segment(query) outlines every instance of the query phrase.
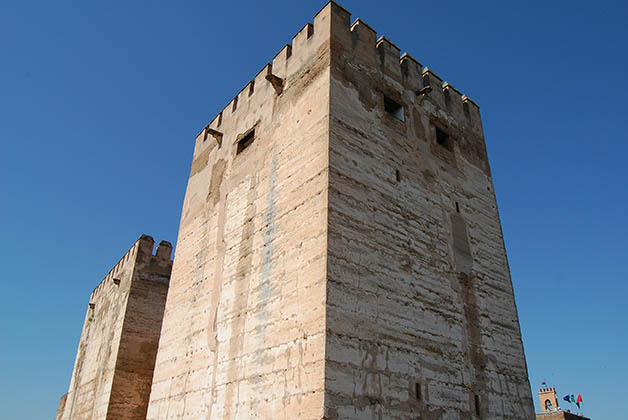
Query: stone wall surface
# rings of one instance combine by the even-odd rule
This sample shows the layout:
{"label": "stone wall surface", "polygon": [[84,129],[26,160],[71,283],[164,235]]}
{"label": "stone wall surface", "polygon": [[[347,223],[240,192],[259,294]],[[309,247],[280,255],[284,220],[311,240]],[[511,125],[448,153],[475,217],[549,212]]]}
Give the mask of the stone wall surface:
{"label": "stone wall surface", "polygon": [[170,259],[171,245],[163,241],[158,247],[157,256],[152,255],[154,240],[144,234],[120,260],[91,294],[68,393],[61,399],[57,419],[69,420],[132,419],[144,419],[146,412],[156,352],[172,263]]}
{"label": "stone wall surface", "polygon": [[[325,391],[327,419],[534,419],[534,412],[510,275],[477,106],[408,55],[400,56],[400,49],[359,20],[350,26],[348,12],[332,27],[327,303]],[[390,102],[403,107],[403,116],[393,114]],[[416,94],[429,85],[430,93]],[[437,130],[448,135],[437,139]]]}
{"label": "stone wall surface", "polygon": [[[147,419],[319,419],[323,416],[324,397],[327,183],[329,107],[329,30],[332,5],[327,5],[276,56],[197,137],[191,171],[183,207],[178,241]],[[253,141],[245,148],[242,143],[253,131]]]}

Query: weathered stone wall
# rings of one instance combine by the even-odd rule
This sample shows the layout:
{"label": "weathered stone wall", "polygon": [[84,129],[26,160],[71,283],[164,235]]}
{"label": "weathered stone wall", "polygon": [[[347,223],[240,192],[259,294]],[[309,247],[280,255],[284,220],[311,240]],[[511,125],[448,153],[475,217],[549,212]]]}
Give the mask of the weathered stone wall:
{"label": "weathered stone wall", "polygon": [[[181,220],[179,237],[148,410],[147,419],[432,419],[532,419],[534,414],[510,277],[477,105],[408,55],[400,57],[398,48],[384,38],[377,42],[375,32],[360,20],[349,26],[349,13],[333,2],[326,5],[295,37],[228,105],[197,137]],[[387,111],[393,103],[404,107],[401,120]]]}
{"label": "weathered stone wall", "polygon": [[61,400],[57,417],[64,420],[132,419],[141,419],[145,417],[156,351],[172,262],[170,258],[171,245],[163,241],[158,248],[157,256],[152,255],[154,240],[144,234],[120,260],[91,294],[68,393]]}
{"label": "weathered stone wall", "polygon": [[107,419],[133,419],[144,420],[146,416],[156,356],[172,267],[171,255],[172,247],[168,242],[162,241],[157,248],[156,256],[152,256],[152,244],[144,241],[136,258],[135,268],[128,299],[112,387]]}
{"label": "weathered stone wall", "polygon": [[[376,41],[376,32],[359,20],[350,26],[348,13],[340,14],[332,31],[329,196],[326,377],[326,419],[534,419],[534,413],[510,275],[477,106],[407,54],[400,58],[400,50],[384,37]],[[403,107],[403,120],[386,111],[384,97]],[[432,92],[417,95],[428,84]],[[437,139],[437,128],[448,135]]]}
{"label": "weathered stone wall", "polygon": [[[332,5],[328,5],[315,16],[274,59],[197,137],[190,176],[184,201],[178,241],[147,419],[320,419],[323,415],[324,383],[328,136],[329,114],[329,28]],[[239,142],[248,139],[254,129],[254,140],[246,147]]]}

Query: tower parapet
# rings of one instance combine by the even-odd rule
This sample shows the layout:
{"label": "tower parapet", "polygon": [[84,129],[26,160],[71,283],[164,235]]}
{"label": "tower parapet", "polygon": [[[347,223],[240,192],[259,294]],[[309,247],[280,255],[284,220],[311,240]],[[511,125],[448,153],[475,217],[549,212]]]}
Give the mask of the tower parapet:
{"label": "tower parapet", "polygon": [[112,283],[117,286],[120,285],[120,279],[129,275],[129,261],[135,261],[139,251],[144,255],[148,255],[156,257],[157,259],[171,262],[172,245],[167,241],[161,241],[156,250],[155,254],[153,254],[154,245],[155,241],[150,235],[142,234],[123,256],[118,260],[101,281],[93,290],[90,297],[90,301],[93,301],[108,283]]}
{"label": "tower parapet", "polygon": [[[314,16],[314,23],[307,23],[295,34],[290,43],[281,48],[269,63],[265,64],[252,80],[243,87],[239,92],[197,135],[196,141],[207,141],[207,128],[220,131],[225,119],[238,118],[238,115],[247,113],[251,106],[258,106],[260,101],[271,100],[282,92],[273,87],[272,75],[284,81],[284,89],[290,89],[287,78],[296,72],[313,51],[310,44],[320,44],[324,39],[326,32],[333,20],[337,40],[344,41],[346,48],[350,48],[368,62],[379,60],[383,72],[410,89],[418,91],[429,85],[432,89],[421,94],[441,107],[454,113],[461,121],[465,121],[477,130],[481,130],[481,119],[479,113],[479,106],[466,95],[461,93],[450,83],[441,79],[430,67],[425,67],[407,52],[401,53],[401,49],[382,34],[378,39],[376,30],[359,18],[349,25],[350,13],[335,1],[331,1]],[[317,27],[321,29],[317,35]],[[343,27],[346,33],[342,34]]]}

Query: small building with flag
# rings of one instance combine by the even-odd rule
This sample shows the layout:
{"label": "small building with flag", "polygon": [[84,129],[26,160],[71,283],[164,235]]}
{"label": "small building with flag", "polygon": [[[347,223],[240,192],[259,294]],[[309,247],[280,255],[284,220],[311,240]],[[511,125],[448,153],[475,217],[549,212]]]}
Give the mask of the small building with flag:
{"label": "small building with flag", "polygon": [[[555,387],[550,387],[543,383],[543,387],[539,389],[539,399],[541,410],[542,411],[536,414],[536,420],[591,420],[583,415],[573,413],[568,409],[561,409],[557,396]],[[581,394],[578,394],[577,398],[572,394],[567,394],[561,399],[571,404],[575,403],[579,409],[580,405],[583,400]]]}

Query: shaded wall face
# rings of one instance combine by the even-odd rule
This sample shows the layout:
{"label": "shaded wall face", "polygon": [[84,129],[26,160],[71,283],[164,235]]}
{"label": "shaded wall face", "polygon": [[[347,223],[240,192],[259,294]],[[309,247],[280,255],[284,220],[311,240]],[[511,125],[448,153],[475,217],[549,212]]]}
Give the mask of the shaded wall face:
{"label": "shaded wall face", "polygon": [[172,263],[170,259],[171,245],[159,246],[160,256],[152,256],[153,239],[143,235],[109,273],[92,293],[80,341],[69,391],[60,401],[57,418],[66,420],[87,419],[91,420],[110,419],[140,420],[145,418],[156,352]]}
{"label": "shaded wall face", "polygon": [[125,316],[107,416],[108,419],[144,420],[146,415],[160,333],[172,264],[168,253],[161,258],[148,252],[139,252],[136,260],[135,271],[127,303]]}
{"label": "shaded wall face", "polygon": [[[399,49],[384,40],[375,49],[375,33],[360,22],[353,27],[335,27],[331,64],[331,88],[326,377],[326,415],[332,419],[416,418],[483,419],[532,419],[534,414],[513,293],[478,110],[472,103],[463,104],[461,96],[453,89],[442,90],[441,81],[431,73],[421,75],[419,64],[409,59],[399,62]],[[429,83],[433,90],[423,99],[414,93]],[[394,104],[403,106],[403,120],[394,114]]]}
{"label": "shaded wall face", "polygon": [[323,411],[327,188],[329,89],[329,32],[324,31],[327,19],[324,11],[314,19],[314,27],[305,27],[293,40],[291,56],[285,48],[273,61],[272,74],[284,80],[280,94],[262,73],[255,78],[253,87],[247,86],[209,127],[221,134],[219,143],[214,135],[198,136],[184,204],[173,272],[166,308],[147,418],[214,419],[282,418],[321,419]]}
{"label": "shaded wall face", "polygon": [[[129,296],[131,279],[133,274],[137,246],[134,246],[123,258],[106,278],[92,293],[86,315],[68,393],[66,397],[61,420],[76,420],[85,419],[94,420],[106,418],[109,402],[127,301]],[[120,280],[119,285],[114,282],[114,278]]]}

